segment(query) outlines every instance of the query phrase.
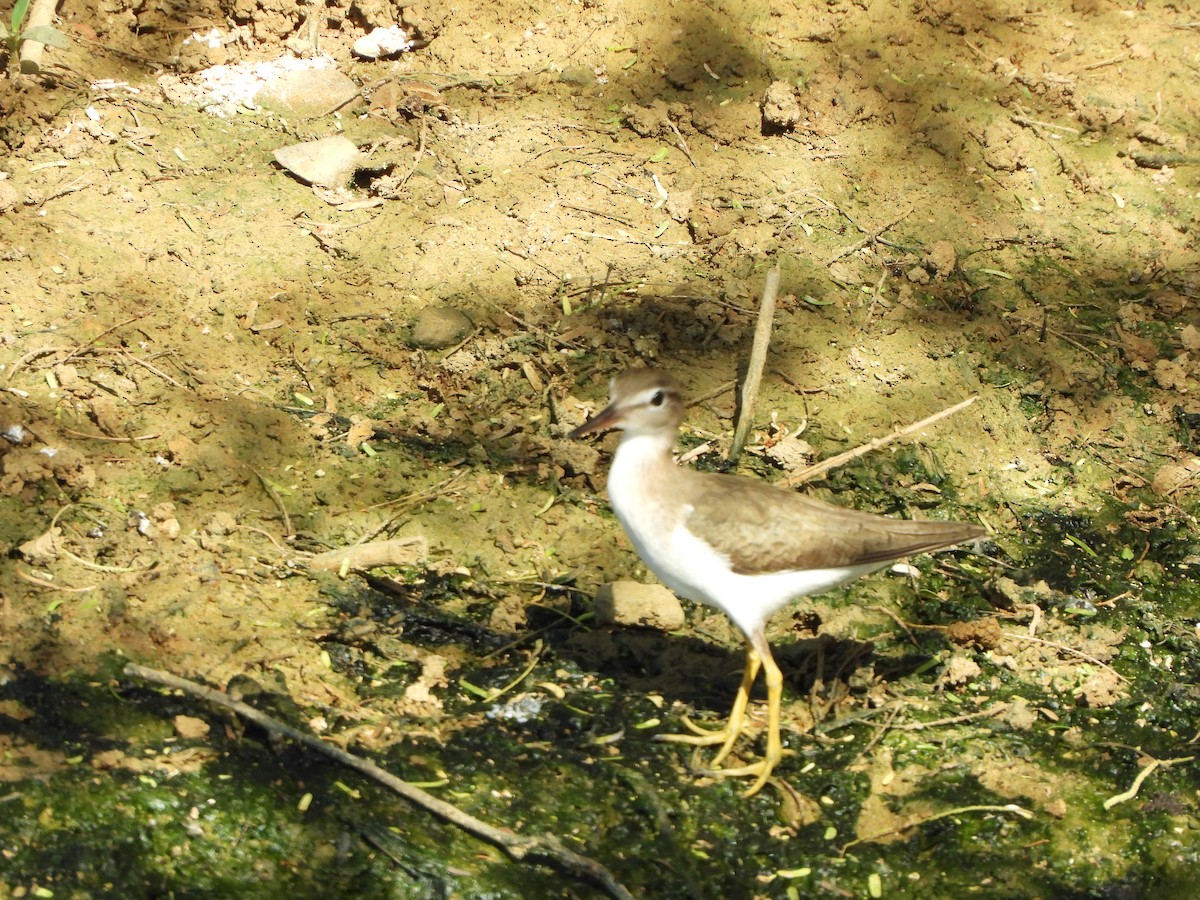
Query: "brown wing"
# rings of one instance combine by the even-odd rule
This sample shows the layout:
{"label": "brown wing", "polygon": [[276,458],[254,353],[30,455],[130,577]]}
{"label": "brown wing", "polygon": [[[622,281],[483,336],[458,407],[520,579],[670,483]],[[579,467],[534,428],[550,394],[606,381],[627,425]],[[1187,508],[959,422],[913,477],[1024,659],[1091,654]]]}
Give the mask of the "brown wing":
{"label": "brown wing", "polygon": [[748,574],[795,569],[836,568],[886,562],[976,538],[985,533],[981,527],[964,523],[896,519],[832,506],[793,492],[737,476],[691,473],[694,479],[689,486],[694,509],[686,521],[687,529],[729,557],[735,573]]}

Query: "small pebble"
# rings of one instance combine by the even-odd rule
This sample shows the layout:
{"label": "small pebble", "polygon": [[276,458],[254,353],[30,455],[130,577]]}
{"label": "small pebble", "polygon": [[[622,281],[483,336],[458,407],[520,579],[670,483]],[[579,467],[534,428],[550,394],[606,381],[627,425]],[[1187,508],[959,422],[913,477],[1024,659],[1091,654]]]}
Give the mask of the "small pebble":
{"label": "small pebble", "polygon": [[595,610],[598,623],[647,628],[669,632],[681,628],[685,622],[684,612],[679,601],[672,592],[662,585],[622,581],[600,586],[595,599]]}
{"label": "small pebble", "polygon": [[375,59],[391,57],[410,49],[414,46],[411,37],[405,29],[397,27],[389,28],[376,28],[366,35],[355,41],[352,48],[355,55],[369,59]]}
{"label": "small pebble", "polygon": [[428,307],[418,314],[412,325],[411,344],[416,348],[437,350],[448,348],[462,341],[475,328],[472,320],[461,310],[450,307]]}

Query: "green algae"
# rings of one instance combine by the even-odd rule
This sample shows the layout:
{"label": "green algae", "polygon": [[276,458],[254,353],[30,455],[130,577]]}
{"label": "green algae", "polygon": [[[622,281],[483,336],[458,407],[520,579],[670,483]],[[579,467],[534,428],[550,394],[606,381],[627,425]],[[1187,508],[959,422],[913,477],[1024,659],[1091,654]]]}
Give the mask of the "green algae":
{"label": "green algae", "polygon": [[[833,711],[811,729],[784,731],[791,751],[778,772],[816,813],[799,817],[774,787],[745,800],[739,783],[714,781],[701,771],[708,756],[651,740],[656,732],[678,730],[677,711],[651,699],[676,690],[667,673],[594,658],[585,637],[602,637],[581,620],[588,606],[564,583],[562,612],[538,620],[542,649],[513,693],[554,682],[564,696],[540,693],[540,711],[524,722],[490,714],[512,695],[487,699],[453,686],[444,692],[443,741],[409,740],[380,752],[380,764],[415,781],[446,777],[437,794],[498,825],[561,835],[572,849],[601,861],[634,892],[659,897],[783,897],[832,890],[864,895],[877,878],[885,896],[935,898],[964,895],[1098,897],[1122,891],[1180,898],[1199,873],[1195,763],[1159,766],[1134,797],[1105,810],[1105,801],[1127,790],[1149,759],[1185,759],[1200,716],[1200,694],[1186,675],[1200,666],[1200,642],[1188,622],[1200,605],[1190,578],[1193,545],[1186,527],[1168,519],[1146,531],[1128,524],[1129,504],[1113,503],[1092,517],[1029,508],[1021,512],[1022,527],[990,550],[1011,569],[960,552],[917,561],[918,582],[871,580],[815,605],[875,604],[883,597],[910,622],[933,626],[994,616],[983,582],[1002,571],[1026,585],[1045,580],[1051,593],[1034,594],[1054,641],[1075,645],[1123,632],[1109,664],[1129,680],[1123,696],[1100,708],[1079,702],[1078,684],[1099,666],[1066,656],[1071,676],[1046,680],[985,653],[970,653],[981,674],[957,690],[939,684],[939,673],[955,650],[937,628],[918,628],[904,641],[888,621],[864,622],[854,636],[870,643],[866,655],[847,633],[824,639],[825,681],[787,639],[775,645],[788,670],[787,704],[828,697],[843,678],[854,695],[871,686],[905,705],[907,722],[934,723],[926,730],[881,729],[882,717],[842,722]],[[88,678],[18,675],[1,690],[34,714],[20,725],[0,716],[0,733],[57,750],[62,766],[48,776],[10,777],[0,838],[11,852],[2,881],[67,897],[119,892],[134,896],[341,895],[424,897],[595,896],[595,889],[541,868],[522,866],[401,804],[384,791],[296,748],[277,747],[193,702],[123,685],[113,658]],[[340,624],[321,640],[335,670],[361,685],[360,700],[400,697],[422,670],[398,646],[463,652],[459,677],[487,694],[510,686],[528,665],[530,645],[487,626],[498,587],[461,574],[400,571],[404,588],[383,593],[322,576],[320,595]],[[873,466],[846,467],[826,482],[868,504],[920,505],[922,482],[938,487],[937,508],[955,506],[954,486],[927,452],[905,449]],[[863,748],[872,742],[897,773],[915,766],[927,782],[911,794],[881,797],[897,819],[883,836],[867,813],[880,787],[864,771]],[[719,721],[736,680],[736,655],[729,655],[727,675],[697,667],[691,692]],[[264,678],[249,700],[301,728],[307,721],[282,679]],[[215,728],[205,741],[180,742],[168,725],[178,713],[207,718]],[[974,715],[991,704],[1020,703],[1042,711],[1033,725]],[[92,761],[112,750],[142,761],[135,767],[95,768]],[[206,751],[198,765],[172,773],[169,761],[187,748]],[[1020,763],[1022,779],[1009,784],[986,773]],[[689,638],[655,637],[656,654]],[[1032,811],[1030,820],[1004,810],[1012,803]],[[614,633],[611,642],[633,645],[634,633]],[[1028,779],[1053,788],[1053,805]]]}

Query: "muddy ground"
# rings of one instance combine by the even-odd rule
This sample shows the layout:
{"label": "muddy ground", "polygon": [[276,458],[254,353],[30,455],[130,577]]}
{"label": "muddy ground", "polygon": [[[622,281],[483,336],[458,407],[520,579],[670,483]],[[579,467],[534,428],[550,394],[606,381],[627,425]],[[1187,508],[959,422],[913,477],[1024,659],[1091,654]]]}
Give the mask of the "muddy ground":
{"label": "muddy ground", "polygon": [[[636,896],[1189,897],[1200,879],[1195,521],[1200,374],[1199,8],[1197,4],[868,2],[490,3],[424,8],[335,0],[316,8],[279,2],[62,3],[53,22],[72,48],[46,51],[41,74],[21,74],[11,52],[0,88],[0,541],[8,559],[0,574],[0,896],[592,896],[607,889],[549,866],[512,860],[346,769],[185,694],[166,693],[122,671],[129,661],[206,683],[384,767],[495,826],[560,837]],[[605,401],[607,378],[633,363],[668,368],[697,399],[680,442],[708,470],[723,466],[765,275],[778,263],[783,281],[773,340],[743,473],[774,481],[977,395],[969,408],[805,486],[835,503],[897,515],[978,520],[990,539],[797,606],[771,624],[785,676],[785,759],[768,788],[750,800],[658,733],[724,717],[740,674],[740,638],[718,611],[694,608],[672,634],[597,622],[590,599],[602,582],[649,579],[602,498],[612,439],[570,443],[564,435]],[[212,99],[206,71],[280,57],[328,56],[353,93],[322,110]],[[274,163],[277,147],[340,134],[363,153],[347,185],[310,188]],[[382,568],[318,571],[317,555],[389,538],[407,539]],[[361,59],[350,47],[372,27],[405,24],[418,46],[392,60]]]}

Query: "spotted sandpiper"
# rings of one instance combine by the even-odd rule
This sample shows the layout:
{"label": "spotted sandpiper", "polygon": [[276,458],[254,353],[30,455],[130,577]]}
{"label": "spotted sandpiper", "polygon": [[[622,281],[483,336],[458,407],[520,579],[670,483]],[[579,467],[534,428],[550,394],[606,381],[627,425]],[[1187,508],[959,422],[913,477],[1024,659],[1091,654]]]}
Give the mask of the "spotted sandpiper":
{"label": "spotted sandpiper", "polygon": [[658,738],[700,746],[721,745],[712,762],[715,770],[729,755],[742,732],[749,695],[760,669],[764,672],[768,703],[767,742],[763,759],[744,766],[720,770],[723,776],[755,777],[746,797],[760,791],[781,759],[780,716],[782,677],[765,636],[765,620],[790,601],[841,586],[899,559],[980,537],[986,531],[977,525],[953,522],[900,520],[834,506],[745,477],[700,472],[676,466],[671,452],[685,414],[680,387],[671,376],[651,368],[632,368],[611,380],[609,405],[569,434],[573,437],[620,428],[624,433],[610,467],[607,485],[612,507],[640,557],[657,577],[680,596],[724,610],[747,639],[745,671],[725,728],[710,732],[683,720],[695,734],[662,735]]}

